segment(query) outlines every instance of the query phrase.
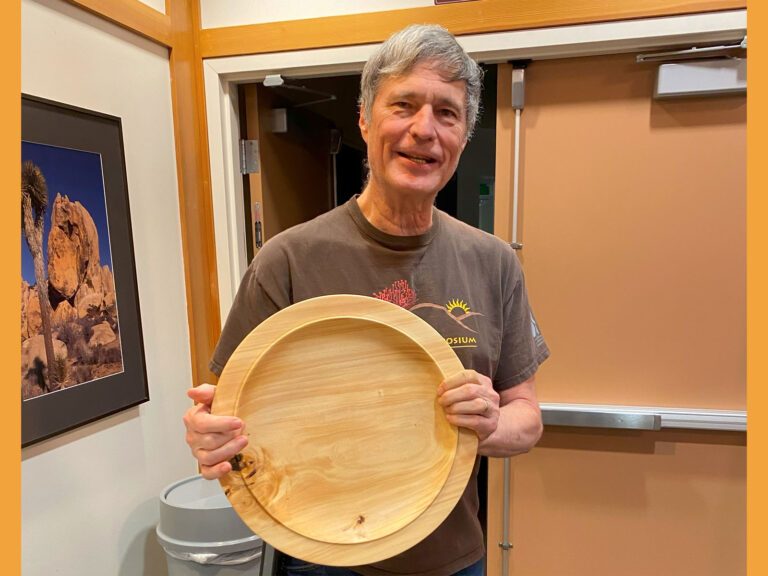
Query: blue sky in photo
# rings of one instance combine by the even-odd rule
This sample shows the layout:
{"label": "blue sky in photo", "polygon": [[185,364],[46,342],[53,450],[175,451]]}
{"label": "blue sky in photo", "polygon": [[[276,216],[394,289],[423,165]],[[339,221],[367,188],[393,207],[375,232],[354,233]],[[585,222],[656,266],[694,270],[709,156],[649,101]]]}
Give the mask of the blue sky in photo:
{"label": "blue sky in photo", "polygon": [[[47,272],[47,245],[51,224],[51,216],[53,204],[57,195],[67,196],[71,202],[79,201],[91,215],[97,230],[99,241],[100,266],[107,265],[112,269],[104,188],[100,154],[23,141],[22,142],[22,164],[29,159],[40,168],[46,180],[48,192],[48,207],[46,211],[43,245],[44,258]],[[22,230],[22,278],[33,286],[36,282],[32,257]]]}

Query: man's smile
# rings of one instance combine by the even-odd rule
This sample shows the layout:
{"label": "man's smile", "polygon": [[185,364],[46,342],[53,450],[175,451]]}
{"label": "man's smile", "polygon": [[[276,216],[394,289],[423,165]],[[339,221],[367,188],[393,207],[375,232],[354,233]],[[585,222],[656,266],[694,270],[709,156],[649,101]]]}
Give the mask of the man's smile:
{"label": "man's smile", "polygon": [[433,158],[428,156],[411,154],[406,153],[402,152],[397,152],[400,156],[418,164],[431,164],[437,161]]}

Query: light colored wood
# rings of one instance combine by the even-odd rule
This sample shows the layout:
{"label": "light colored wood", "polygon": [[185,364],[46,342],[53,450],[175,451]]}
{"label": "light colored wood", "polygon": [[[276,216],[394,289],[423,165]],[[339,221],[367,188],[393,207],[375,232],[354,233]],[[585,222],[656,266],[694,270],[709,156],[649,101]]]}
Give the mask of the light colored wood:
{"label": "light colored wood", "polygon": [[[341,317],[305,323],[272,343],[254,363],[242,386],[235,414],[245,421],[252,442],[242,455],[250,464],[243,473],[255,472],[250,489],[262,505],[276,520],[310,539],[343,544],[370,541],[395,532],[424,512],[445,483],[456,450],[457,434],[444,417],[435,393],[436,385],[444,378],[426,350],[394,327],[367,319]],[[249,358],[259,353],[246,344],[241,352]]]}
{"label": "light colored wood", "polygon": [[99,16],[165,46],[171,47],[173,41],[171,25],[171,19],[166,5],[166,14],[161,13],[138,0],[66,0]]}
{"label": "light colored wood", "polygon": [[687,14],[708,11],[740,9],[746,6],[744,0],[532,0],[480,0],[473,2],[368,13],[208,29],[202,29],[200,39],[203,58],[262,53],[322,47],[341,46],[380,42],[393,32],[413,23],[434,23],[443,25],[457,35],[513,30],[638,18]]}
{"label": "light colored wood", "polygon": [[208,365],[221,330],[210,179],[202,63],[197,47],[196,37],[199,26],[199,3],[182,0],[170,0],[169,9],[172,19],[173,48],[170,55],[171,80],[181,225],[193,378],[194,386],[205,382],[216,383],[216,376],[208,370]]}
{"label": "light colored wood", "polygon": [[332,565],[357,565],[378,561],[404,551],[431,533],[445,518],[461,497],[474,465],[478,442],[474,432],[450,426],[437,402],[436,388],[444,378],[463,369],[459,359],[438,333],[420,318],[393,304],[364,296],[336,295],[312,299],[291,306],[264,321],[238,347],[222,373],[212,412],[240,416],[245,422],[250,445],[241,454],[242,469],[222,478],[222,485],[236,511],[251,528],[274,547],[305,560]]}

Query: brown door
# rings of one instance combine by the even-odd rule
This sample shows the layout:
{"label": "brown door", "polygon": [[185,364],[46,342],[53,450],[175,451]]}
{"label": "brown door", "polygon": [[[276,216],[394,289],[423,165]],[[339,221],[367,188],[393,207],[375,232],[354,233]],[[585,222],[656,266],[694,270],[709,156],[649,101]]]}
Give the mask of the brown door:
{"label": "brown door", "polygon": [[[553,354],[536,376],[539,396],[545,402],[744,410],[746,386],[746,102],[743,96],[665,101],[653,100],[655,64],[637,64],[632,54],[533,62],[526,71],[526,107],[522,114],[519,239],[523,244],[521,256],[532,307]],[[631,431],[548,426],[538,447],[511,463],[509,576],[671,575],[743,575],[746,570],[746,433],[702,430]],[[504,64],[499,71],[497,174],[497,216],[509,224],[509,189],[515,115],[510,106],[510,67]],[[488,576],[501,576],[503,461],[492,459],[489,466]],[[506,226],[496,226],[503,238]]]}
{"label": "brown door", "polygon": [[308,98],[302,94],[292,95],[289,89],[268,88],[259,83],[243,87],[247,139],[259,141],[259,172],[249,175],[246,188],[250,190],[246,212],[252,237],[253,228],[253,206],[257,201],[260,205],[263,241],[292,226],[311,219],[333,207],[333,186],[331,144],[331,124],[326,120],[300,104]]}

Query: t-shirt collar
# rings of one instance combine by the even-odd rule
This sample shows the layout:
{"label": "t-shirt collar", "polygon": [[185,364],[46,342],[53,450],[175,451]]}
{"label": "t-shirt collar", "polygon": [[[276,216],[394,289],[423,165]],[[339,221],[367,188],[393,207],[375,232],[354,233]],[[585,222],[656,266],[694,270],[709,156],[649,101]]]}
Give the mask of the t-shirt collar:
{"label": "t-shirt collar", "polygon": [[361,211],[357,201],[359,194],[354,196],[346,203],[347,211],[357,226],[364,234],[380,244],[394,250],[403,250],[412,249],[428,245],[437,234],[439,230],[440,218],[439,211],[433,206],[432,224],[429,230],[420,235],[408,236],[391,235],[377,228],[370,223]]}

